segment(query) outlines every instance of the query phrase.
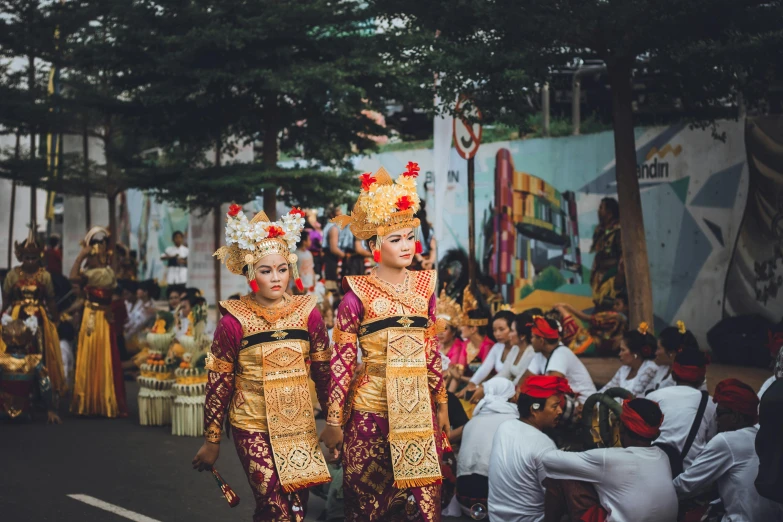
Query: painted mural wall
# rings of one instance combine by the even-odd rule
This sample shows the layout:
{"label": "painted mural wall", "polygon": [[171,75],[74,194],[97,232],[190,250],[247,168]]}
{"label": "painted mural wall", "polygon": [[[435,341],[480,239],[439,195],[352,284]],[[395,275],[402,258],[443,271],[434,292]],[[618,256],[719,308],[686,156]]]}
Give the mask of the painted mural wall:
{"label": "painted mural wall", "polygon": [[[717,131],[726,137],[717,141],[710,130],[691,129],[684,125],[636,129],[637,161],[651,273],[657,327],[681,319],[703,339],[706,331],[726,315],[758,313],[776,322],[783,316],[783,140],[783,119],[771,118],[747,123],[722,121]],[[477,256],[485,272],[494,275],[508,301],[518,301],[535,287],[571,294],[590,296],[589,277],[593,259],[590,249],[601,198],[616,197],[613,135],[609,132],[582,136],[492,143],[483,145],[476,156],[476,219],[482,237],[477,240]],[[455,246],[467,249],[467,163],[452,149],[449,163],[446,204],[429,212],[445,212],[444,230],[436,230],[440,253]],[[433,162],[431,150],[388,153],[356,160],[357,170],[372,170],[383,165],[392,172],[401,172],[407,161],[419,161],[423,173],[431,175]]]}

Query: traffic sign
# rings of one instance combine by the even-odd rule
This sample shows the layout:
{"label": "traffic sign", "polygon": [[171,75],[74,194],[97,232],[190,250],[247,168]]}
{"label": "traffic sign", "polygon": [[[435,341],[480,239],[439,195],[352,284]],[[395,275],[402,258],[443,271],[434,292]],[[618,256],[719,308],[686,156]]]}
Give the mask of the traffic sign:
{"label": "traffic sign", "polygon": [[474,103],[465,97],[461,97],[458,102],[456,107],[456,111],[459,115],[462,109],[465,105],[470,104],[464,117],[458,117],[453,119],[453,136],[456,147],[459,154],[463,159],[470,159],[474,157],[477,152],[480,145],[483,130],[480,122],[481,116],[481,112]]}

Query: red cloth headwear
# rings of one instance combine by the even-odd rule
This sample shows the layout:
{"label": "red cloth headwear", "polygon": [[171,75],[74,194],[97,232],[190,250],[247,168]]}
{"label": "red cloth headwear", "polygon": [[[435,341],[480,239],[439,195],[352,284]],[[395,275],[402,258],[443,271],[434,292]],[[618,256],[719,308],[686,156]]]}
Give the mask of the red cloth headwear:
{"label": "red cloth headwear", "polygon": [[703,382],[706,376],[707,368],[706,364],[702,366],[686,365],[681,364],[675,361],[671,367],[672,374],[677,377],[678,380],[690,383],[699,383]]}
{"label": "red cloth headwear", "polygon": [[622,412],[620,418],[621,422],[632,432],[644,438],[652,440],[656,439],[660,434],[660,426],[663,421],[663,415],[661,415],[661,422],[656,425],[652,425],[648,423],[628,404],[634,399],[628,399],[623,402]]}
{"label": "red cloth headwear", "polygon": [[731,410],[753,418],[755,423],[758,415],[759,398],[752,388],[738,379],[730,378],[718,383],[715,390],[713,401],[717,404]]}
{"label": "red cloth headwear", "polygon": [[525,394],[531,397],[539,399],[546,399],[556,394],[574,394],[568,383],[567,379],[561,377],[545,375],[532,375],[526,379],[519,389],[520,393]]}
{"label": "red cloth headwear", "polygon": [[559,339],[560,335],[558,331],[550,326],[547,320],[541,316],[534,316],[533,319],[534,323],[530,324],[532,333],[545,339]]}

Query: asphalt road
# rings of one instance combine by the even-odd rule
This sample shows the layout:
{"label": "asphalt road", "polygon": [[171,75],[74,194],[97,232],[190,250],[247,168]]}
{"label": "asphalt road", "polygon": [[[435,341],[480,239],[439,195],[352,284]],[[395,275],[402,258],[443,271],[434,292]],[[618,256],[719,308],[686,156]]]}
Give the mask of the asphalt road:
{"label": "asphalt road", "polygon": [[[74,418],[63,414],[63,425],[46,426],[44,415],[38,415],[34,422],[8,424],[0,422],[0,522],[52,521],[63,522],[127,522],[128,518],[72,498],[68,495],[82,495],[130,511],[138,522],[198,521],[211,522],[218,520],[251,521],[254,501],[232,443],[224,440],[216,467],[242,500],[236,508],[230,509],[211,475],[193,471],[190,462],[201,444],[201,438],[172,437],[169,427],[143,427],[139,425],[136,406],[137,384],[127,382],[130,416],[125,419]],[[310,494],[307,520],[316,520],[323,508],[323,500]]]}

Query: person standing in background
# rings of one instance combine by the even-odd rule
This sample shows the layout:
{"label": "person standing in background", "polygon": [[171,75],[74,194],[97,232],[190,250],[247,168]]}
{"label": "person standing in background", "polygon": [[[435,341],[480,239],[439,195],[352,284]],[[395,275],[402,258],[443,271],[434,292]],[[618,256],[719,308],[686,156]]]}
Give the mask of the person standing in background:
{"label": "person standing in background", "polygon": [[62,265],[63,259],[62,254],[62,250],[60,246],[60,237],[56,234],[52,234],[49,238],[47,246],[44,253],[47,271],[51,274],[55,274],[62,275]]}
{"label": "person standing in background", "polygon": [[594,232],[592,245],[590,251],[595,255],[592,268],[590,280],[593,300],[597,312],[613,308],[615,296],[625,292],[625,280],[622,262],[621,232],[619,218],[619,205],[616,199],[608,197],[602,200],[598,212],[599,223]]}
{"label": "person standing in background", "polygon": [[313,255],[310,250],[311,240],[309,233],[306,229],[301,232],[301,238],[296,250],[297,260],[297,266],[300,277],[304,287],[303,292],[297,292],[294,286],[294,294],[314,294],[315,276]]}
{"label": "person standing in background", "polygon": [[187,260],[189,253],[188,247],[184,246],[184,235],[180,230],[173,232],[172,239],[174,245],[167,247],[161,259],[168,262],[167,275],[167,285],[187,284]]}
{"label": "person standing in background", "polygon": [[322,225],[315,210],[311,209],[306,211],[306,220],[305,229],[309,234],[311,243],[309,249],[313,257],[315,274],[322,276],[323,254],[322,250],[324,238]]}
{"label": "person standing in background", "polygon": [[331,220],[343,215],[342,210],[338,207],[329,209],[328,214],[330,221],[324,229],[324,241],[323,245],[324,261],[324,276],[327,290],[336,291],[341,287],[338,284],[347,266],[348,260],[354,251],[355,245],[355,239],[351,231],[347,227],[341,230]]}

